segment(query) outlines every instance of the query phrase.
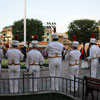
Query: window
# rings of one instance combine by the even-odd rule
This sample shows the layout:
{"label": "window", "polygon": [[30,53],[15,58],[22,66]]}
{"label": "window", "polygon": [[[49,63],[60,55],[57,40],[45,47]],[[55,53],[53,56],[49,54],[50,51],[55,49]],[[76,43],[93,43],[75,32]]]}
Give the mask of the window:
{"label": "window", "polygon": [[6,36],[6,33],[3,33],[3,36]]}
{"label": "window", "polygon": [[49,41],[48,37],[47,40],[48,41]]}
{"label": "window", "polygon": [[47,37],[49,34],[50,33],[47,33]]}

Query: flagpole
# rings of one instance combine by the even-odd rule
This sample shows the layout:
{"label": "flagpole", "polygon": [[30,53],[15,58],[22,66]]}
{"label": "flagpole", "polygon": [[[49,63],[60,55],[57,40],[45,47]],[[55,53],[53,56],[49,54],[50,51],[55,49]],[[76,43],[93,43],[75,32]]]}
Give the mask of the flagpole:
{"label": "flagpole", "polygon": [[24,0],[24,45],[26,48],[26,0]]}

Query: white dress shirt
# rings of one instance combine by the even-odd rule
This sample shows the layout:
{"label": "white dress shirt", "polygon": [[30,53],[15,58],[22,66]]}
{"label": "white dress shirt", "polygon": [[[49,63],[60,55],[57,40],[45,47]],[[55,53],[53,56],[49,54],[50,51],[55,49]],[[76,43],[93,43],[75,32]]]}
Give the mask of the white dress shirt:
{"label": "white dress shirt", "polygon": [[90,54],[88,58],[87,56],[87,59],[91,59],[98,58],[100,57],[100,50],[98,46],[96,45],[92,45],[90,48]]}
{"label": "white dress shirt", "polygon": [[6,54],[6,55],[8,59],[8,64],[12,64],[13,62],[11,61],[14,61],[14,64],[19,64],[20,63],[20,59],[23,59],[24,56],[20,50],[13,48],[11,49],[9,49]]}
{"label": "white dress shirt", "polygon": [[57,41],[52,41],[54,42],[49,43],[46,48],[47,49],[45,49],[48,54],[49,57],[53,57],[56,56],[56,52],[57,54],[57,56],[62,56],[62,53],[64,45]]}
{"label": "white dress shirt", "polygon": [[72,64],[72,65],[76,63],[79,64],[79,62],[81,54],[79,50],[71,50],[70,52],[66,54],[65,59],[67,61],[71,64]]}
{"label": "white dress shirt", "polygon": [[29,67],[29,65],[34,63],[37,64],[43,64],[44,60],[44,58],[41,53],[37,50],[34,49],[32,50],[27,53],[26,66],[28,69]]}

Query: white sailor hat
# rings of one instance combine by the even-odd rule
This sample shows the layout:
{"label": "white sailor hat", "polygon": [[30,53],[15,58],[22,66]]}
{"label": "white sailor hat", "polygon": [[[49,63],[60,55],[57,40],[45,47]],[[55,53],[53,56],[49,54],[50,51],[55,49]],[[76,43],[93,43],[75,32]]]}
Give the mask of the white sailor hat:
{"label": "white sailor hat", "polygon": [[78,47],[79,43],[78,41],[73,41],[72,46],[74,47]]}
{"label": "white sailor hat", "polygon": [[20,41],[14,40],[12,40],[12,46],[18,46],[19,42]]}
{"label": "white sailor hat", "polygon": [[90,43],[96,43],[95,34],[93,33],[91,34]]}
{"label": "white sailor hat", "polygon": [[37,42],[38,36],[36,35],[33,36],[32,47],[37,47],[38,45],[38,40]]}
{"label": "white sailor hat", "polygon": [[19,42],[18,40],[19,36],[17,35],[16,34],[13,41],[12,39],[12,46],[18,46]]}
{"label": "white sailor hat", "polygon": [[77,38],[75,34],[73,37],[72,47],[73,46],[74,47],[78,47],[79,43],[80,42],[76,41],[76,37]]}
{"label": "white sailor hat", "polygon": [[33,40],[32,43],[32,47],[38,47],[38,41],[37,40]]}
{"label": "white sailor hat", "polygon": [[53,33],[52,35],[52,39],[58,39],[58,34],[57,33]]}

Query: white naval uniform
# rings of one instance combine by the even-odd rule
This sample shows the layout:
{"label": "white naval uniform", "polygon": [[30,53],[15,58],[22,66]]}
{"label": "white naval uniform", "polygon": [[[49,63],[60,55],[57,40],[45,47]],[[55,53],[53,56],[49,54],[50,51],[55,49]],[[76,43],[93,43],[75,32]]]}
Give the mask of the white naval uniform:
{"label": "white naval uniform", "polygon": [[[74,76],[78,77],[79,75],[79,62],[81,54],[79,50],[76,49],[71,51],[67,54],[66,53],[65,60],[68,61],[69,65],[69,70],[68,75],[70,79],[74,80]],[[71,91],[74,91],[74,82],[72,81],[70,85],[71,85]],[[76,87],[75,90],[76,92],[78,88],[78,84],[76,82],[75,87]]]}
{"label": "white naval uniform", "polygon": [[9,78],[11,78],[10,81],[10,92],[13,93],[17,93],[19,91],[18,86],[18,80],[13,78],[20,78],[20,59],[23,59],[24,55],[22,54],[20,50],[13,48],[11,49],[9,49],[6,54],[6,55],[8,59],[8,65],[9,71],[8,69],[9,73]]}
{"label": "white naval uniform", "polygon": [[1,74],[1,62],[4,56],[2,49],[0,49],[0,76]]}
{"label": "white naval uniform", "polygon": [[[59,77],[61,76],[62,66],[62,56],[63,46],[64,48],[63,44],[59,43],[61,42],[55,41],[50,43],[49,43],[46,48],[45,51],[46,49],[46,53],[48,53],[49,61],[49,73],[50,77]],[[59,90],[59,87],[60,83],[59,85],[59,80],[56,78],[56,80],[53,78],[51,80],[51,90]]]}
{"label": "white naval uniform", "polygon": [[[33,75],[34,79],[31,79],[29,81],[29,90],[32,91],[38,91],[39,86],[38,83],[39,83],[38,79],[39,81],[38,77],[40,77],[40,64],[43,64],[44,60],[44,58],[41,53],[37,50],[35,49],[33,49],[27,53],[26,66],[28,69],[29,67],[29,74],[32,74]],[[32,83],[33,80],[34,83]],[[31,78],[32,78],[32,76],[30,77]],[[32,85],[33,84],[35,85]]]}
{"label": "white naval uniform", "polygon": [[90,48],[90,53],[89,57],[86,58],[91,60],[90,71],[91,71],[90,75],[91,73],[91,77],[96,78],[97,69],[98,63],[98,59],[100,56],[100,50],[98,46],[96,45],[92,45]]}

